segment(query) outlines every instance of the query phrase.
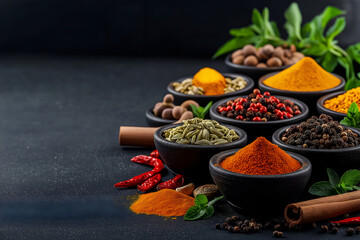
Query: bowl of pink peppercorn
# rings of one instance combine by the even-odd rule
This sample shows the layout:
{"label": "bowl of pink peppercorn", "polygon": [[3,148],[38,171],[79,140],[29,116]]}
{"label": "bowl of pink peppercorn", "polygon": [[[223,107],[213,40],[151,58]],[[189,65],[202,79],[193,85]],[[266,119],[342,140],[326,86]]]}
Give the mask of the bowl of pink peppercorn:
{"label": "bowl of pink peppercorn", "polygon": [[272,135],[277,129],[287,125],[303,121],[309,115],[309,109],[305,103],[296,99],[282,96],[272,95],[268,92],[261,93],[259,89],[254,89],[252,94],[244,95],[234,98],[234,97],[221,100],[213,104],[210,110],[210,118],[221,123],[237,126],[245,130],[248,135],[249,141],[255,140],[258,136],[263,136],[270,140]]}

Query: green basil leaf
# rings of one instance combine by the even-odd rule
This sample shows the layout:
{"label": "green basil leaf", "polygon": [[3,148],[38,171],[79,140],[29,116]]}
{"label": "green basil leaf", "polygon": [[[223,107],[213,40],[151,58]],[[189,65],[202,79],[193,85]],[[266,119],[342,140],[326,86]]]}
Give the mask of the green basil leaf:
{"label": "green basil leaf", "polygon": [[251,27],[243,27],[245,28],[232,29],[229,31],[230,35],[234,36],[235,37],[244,37],[253,36],[254,34],[254,32]]}
{"label": "green basil leaf", "polygon": [[354,115],[358,113],[359,113],[359,108],[356,102],[353,102],[350,106],[348,110],[348,114]]}
{"label": "green basil leaf", "polygon": [[212,200],[208,203],[208,206],[212,206],[218,201],[224,198],[224,196],[220,196],[218,197],[217,197]]}
{"label": "green basil leaf", "polygon": [[205,207],[208,203],[208,201],[207,197],[203,194],[198,194],[195,199],[195,204],[201,207]]}
{"label": "green basil leaf", "polygon": [[203,112],[204,108],[200,106],[198,108],[198,112],[201,113]]}
{"label": "green basil leaf", "polygon": [[285,12],[285,18],[287,21],[284,26],[288,33],[289,37],[289,39],[298,40],[302,39],[301,32],[302,15],[298,5],[297,3],[293,2]]}
{"label": "green basil leaf", "polygon": [[330,42],[343,31],[346,25],[346,22],[344,17],[339,17],[341,18],[336,19],[335,23],[329,28],[326,34],[326,39],[327,37],[328,42]]}
{"label": "green basil leaf", "polygon": [[340,181],[340,177],[338,175],[333,169],[327,168],[327,172],[330,184],[335,187],[336,186],[338,185]]}
{"label": "green basil leaf", "polygon": [[[358,43],[353,45],[352,45],[348,47],[346,51],[350,56],[350,57],[358,63],[360,64],[360,43]],[[360,77],[359,75],[358,77]]]}
{"label": "green basil leaf", "polygon": [[320,181],[322,182],[317,182],[312,185],[308,190],[310,194],[318,196],[325,196],[336,195],[336,191],[335,189],[329,182],[325,181]]}
{"label": "green basil leaf", "polygon": [[345,117],[344,119],[340,121],[340,124],[347,126],[352,126],[351,123],[351,122],[348,117]]}
{"label": "green basil leaf", "polygon": [[360,86],[360,82],[359,80],[355,78],[350,78],[352,79],[347,79],[347,81],[345,87],[345,91],[347,91],[351,89],[356,88]]}
{"label": "green basil leaf", "polygon": [[206,213],[206,209],[204,208],[199,207],[198,205],[193,205],[195,206],[190,207],[184,216],[184,220],[188,220],[190,221],[200,219]]}
{"label": "green basil leaf", "polygon": [[337,57],[333,54],[331,52],[327,52],[324,56],[323,61],[322,59],[322,64],[321,64],[324,69],[329,72],[333,72],[333,71],[336,67],[338,64]]}
{"label": "green basil leaf", "polygon": [[190,104],[190,106],[194,115],[194,117],[198,117],[200,114],[198,110],[198,107],[192,104]]}
{"label": "green basil leaf", "polygon": [[214,207],[212,206],[210,206],[205,209],[206,210],[204,216],[203,214],[202,219],[206,219],[211,217],[212,216],[214,212]]}
{"label": "green basil leaf", "polygon": [[356,113],[354,117],[355,123],[356,121],[356,126],[354,127],[360,128],[360,113]]}
{"label": "green basil leaf", "polygon": [[228,41],[217,50],[217,52],[211,57],[214,59],[222,55],[238,49],[248,44],[252,44],[260,37],[258,36],[247,36],[249,37],[245,37],[239,38],[240,37],[233,38]]}
{"label": "green basil leaf", "polygon": [[351,187],[358,184],[360,181],[360,171],[356,169],[352,169],[345,172],[341,178],[340,182],[346,185],[344,186]]}
{"label": "green basil leaf", "polygon": [[203,111],[204,116],[208,113],[211,107],[213,102],[211,100],[205,107]]}
{"label": "green basil leaf", "polygon": [[329,21],[340,15],[342,15],[346,13],[346,12],[342,10],[332,6],[329,6],[324,9],[324,11],[319,15],[318,16],[320,20],[321,26],[323,28],[325,28],[326,27]]}
{"label": "green basil leaf", "polygon": [[306,55],[319,56],[323,56],[328,50],[327,46],[321,43],[317,43],[319,44],[314,44],[310,46],[310,47],[303,50],[303,53]]}

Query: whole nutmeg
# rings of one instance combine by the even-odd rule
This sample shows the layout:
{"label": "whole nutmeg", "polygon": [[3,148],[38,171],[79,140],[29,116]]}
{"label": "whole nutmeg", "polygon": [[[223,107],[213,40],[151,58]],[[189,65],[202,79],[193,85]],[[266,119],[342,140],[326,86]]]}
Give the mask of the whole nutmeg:
{"label": "whole nutmeg", "polygon": [[261,50],[263,53],[263,54],[268,56],[268,57],[272,55],[274,51],[274,46],[270,44],[267,44],[261,48]]}
{"label": "whole nutmeg", "polygon": [[257,49],[256,53],[256,57],[257,57],[259,61],[263,61],[267,59],[268,59],[268,55],[264,54],[262,50],[261,52],[261,49]]}
{"label": "whole nutmeg", "polygon": [[271,58],[267,60],[267,65],[270,67],[277,67],[282,66],[282,62],[280,58],[276,57],[271,57]]}
{"label": "whole nutmeg", "polygon": [[255,55],[256,53],[256,48],[252,45],[248,45],[250,44],[246,45],[245,45],[242,50],[242,54],[245,58],[246,57],[250,55]]}
{"label": "whole nutmeg", "polygon": [[238,56],[242,55],[242,49],[241,49],[234,51],[232,54],[232,59],[234,59]]}
{"label": "whole nutmeg", "polygon": [[272,57],[277,57],[281,59],[284,57],[284,49],[282,47],[278,46],[279,47],[276,47],[272,55]]}
{"label": "whole nutmeg", "polygon": [[258,63],[256,66],[256,67],[261,68],[265,68],[268,66],[264,63]]}
{"label": "whole nutmeg", "polygon": [[258,59],[253,55],[249,55],[251,56],[247,56],[244,61],[244,65],[249,66],[256,66],[258,63]]}
{"label": "whole nutmeg", "polygon": [[172,94],[166,94],[163,99],[163,102],[166,103],[173,103],[174,102],[174,98]]}
{"label": "whole nutmeg", "polygon": [[163,119],[173,119],[172,114],[172,110],[174,109],[170,108],[167,108],[163,110],[161,116]]}
{"label": "whole nutmeg", "polygon": [[243,64],[244,60],[244,56],[240,55],[236,56],[235,58],[233,58],[232,62],[236,64]]}
{"label": "whole nutmeg", "polygon": [[219,192],[218,187],[216,185],[212,184],[207,184],[196,188],[193,192],[194,197],[195,197],[199,194],[203,194],[210,200],[214,198]]}
{"label": "whole nutmeg", "polygon": [[185,111],[185,108],[184,108],[180,106],[175,106],[172,110],[172,117],[177,120],[178,120]]}

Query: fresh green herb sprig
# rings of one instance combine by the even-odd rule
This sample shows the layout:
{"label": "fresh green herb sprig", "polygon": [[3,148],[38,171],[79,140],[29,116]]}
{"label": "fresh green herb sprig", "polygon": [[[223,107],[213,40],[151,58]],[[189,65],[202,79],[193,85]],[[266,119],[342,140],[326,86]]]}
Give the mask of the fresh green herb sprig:
{"label": "fresh green herb sprig", "polygon": [[201,107],[201,106],[198,107],[192,104],[190,106],[192,110],[194,117],[198,117],[199,118],[204,119],[207,113],[209,112],[210,108],[211,107],[213,102],[211,100],[205,107]]}
{"label": "fresh green herb sprig", "polygon": [[342,120],[341,119],[340,124],[353,127],[360,128],[360,113],[359,108],[357,104],[358,103],[353,102],[350,106],[347,113],[346,117]]}
{"label": "fresh green herb sprig", "polygon": [[309,189],[309,193],[313,195],[322,196],[329,196],[338,194],[342,194],[347,192],[356,190],[360,190],[360,187],[356,185],[358,185],[360,181],[360,171],[356,169],[349,170],[344,173],[341,178],[338,175],[333,169],[328,168],[327,171],[329,181],[322,181],[314,183]]}
{"label": "fresh green herb sprig", "polygon": [[225,196],[222,196],[215,198],[209,202],[207,198],[204,194],[200,194],[196,196],[195,201],[195,205],[189,208],[184,217],[184,220],[193,221],[193,220],[204,219],[210,218],[213,214],[214,213],[214,209],[213,205],[218,201],[222,199]]}
{"label": "fresh green herb sprig", "polygon": [[[265,8],[262,15],[257,9],[254,9],[252,18],[253,24],[249,26],[237,29],[231,29],[230,34],[233,38],[220,47],[213,56],[214,59],[224,54],[241,48],[247,44],[252,44],[259,48],[267,43],[277,46],[285,44],[287,45],[294,44],[298,51],[302,51],[305,55],[313,57],[323,68],[332,73],[335,68],[339,65],[345,69],[347,82],[345,88],[347,90],[360,86],[360,73],[355,74],[354,66],[354,62],[360,64],[360,43],[355,44],[350,46],[345,50],[338,45],[338,41],[335,39],[345,28],[346,22],[343,16],[346,12],[335,7],[329,6],[324,9],[322,13],[316,16],[310,21],[302,26],[302,15],[297,3],[292,3],[284,13],[286,21],[284,28],[286,29],[288,36],[287,40],[282,39],[276,26],[276,22],[269,22],[269,10]],[[327,26],[331,20],[335,20],[332,26]]]}

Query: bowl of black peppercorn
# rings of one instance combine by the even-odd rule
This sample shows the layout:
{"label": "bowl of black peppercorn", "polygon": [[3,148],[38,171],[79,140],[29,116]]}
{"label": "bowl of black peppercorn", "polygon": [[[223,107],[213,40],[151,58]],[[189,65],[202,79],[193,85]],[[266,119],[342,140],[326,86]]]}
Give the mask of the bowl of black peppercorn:
{"label": "bowl of black peppercorn", "polygon": [[243,147],[247,144],[247,135],[245,131],[237,127],[224,124],[220,124],[236,132],[239,138],[231,142],[218,145],[204,145],[184,144],[168,141],[164,136],[164,131],[181,125],[183,124],[170,124],[159,128],[154,134],[154,143],[162,159],[168,168],[175,174],[181,174],[195,181],[203,181],[203,179],[211,179],[208,169],[208,162],[212,156],[219,152],[231,149]]}
{"label": "bowl of black peppercorn", "polygon": [[226,170],[220,166],[221,162],[228,157],[233,155],[240,149],[233,149],[216,154],[212,157],[209,163],[209,169],[213,180],[218,187],[220,191],[225,197],[228,202],[234,207],[241,210],[243,213],[260,216],[277,216],[284,212],[283,210],[286,205],[297,200],[301,195],[307,184],[311,174],[312,168],[310,161],[305,157],[295,153],[287,151],[285,152],[295,159],[300,162],[301,166],[299,170],[287,174],[271,175],[250,175],[237,173]]}
{"label": "bowl of black peppercorn", "polygon": [[317,104],[317,110],[319,114],[326,114],[330,116],[335,120],[340,121],[346,116],[346,113],[337,112],[332,110],[325,107],[324,104],[326,101],[336,97],[340,95],[345,93],[345,91],[338,91],[340,92],[331,93],[324,96],[318,99]]}
{"label": "bowl of black peppercorn", "polygon": [[[305,120],[309,114],[309,110],[306,104],[296,99],[276,95],[272,96],[267,92],[261,94],[258,89],[254,89],[252,94],[234,97],[221,100],[213,104],[210,110],[210,118],[219,122],[239,127],[246,130],[249,141],[254,141],[258,136],[263,136],[270,140],[274,131],[279,128],[287,125],[296,123]],[[279,115],[274,113],[279,105],[280,104],[285,105],[278,109],[280,112],[289,114],[288,118],[286,114]],[[252,103],[255,104],[261,104],[261,107],[257,107],[257,110],[249,111]],[[241,109],[237,109],[236,102],[240,99],[243,101]],[[228,108],[227,111],[221,111],[223,107]]]}
{"label": "bowl of black peppercorn", "polygon": [[311,162],[313,166],[313,173],[311,182],[319,180],[327,179],[326,168],[330,168],[334,169],[340,173],[350,169],[360,169],[360,163],[359,159],[360,153],[360,130],[355,128],[341,125],[336,121],[333,121],[331,117],[322,113],[319,117],[314,116],[299,124],[287,126],[281,128],[275,131],[272,137],[272,142],[281,148],[286,151],[291,151],[302,155],[308,158]]}
{"label": "bowl of black peppercorn", "polygon": [[[204,106],[210,102],[210,100],[214,102],[225,98],[242,94],[246,94],[250,92],[254,87],[254,83],[253,79],[245,75],[241,74],[226,73],[222,73],[222,74],[225,78],[229,78],[234,79],[240,77],[241,77],[247,82],[246,86],[242,89],[236,91],[223,94],[219,95],[192,95],[179,92],[175,90],[173,86],[174,82],[169,83],[167,87],[167,91],[173,95],[175,100],[174,99],[174,104],[180,104],[185,101],[188,100],[193,100],[197,102],[200,106]],[[185,77],[178,80],[175,81],[177,82],[181,82],[186,79],[192,77],[188,76],[190,77]]]}

